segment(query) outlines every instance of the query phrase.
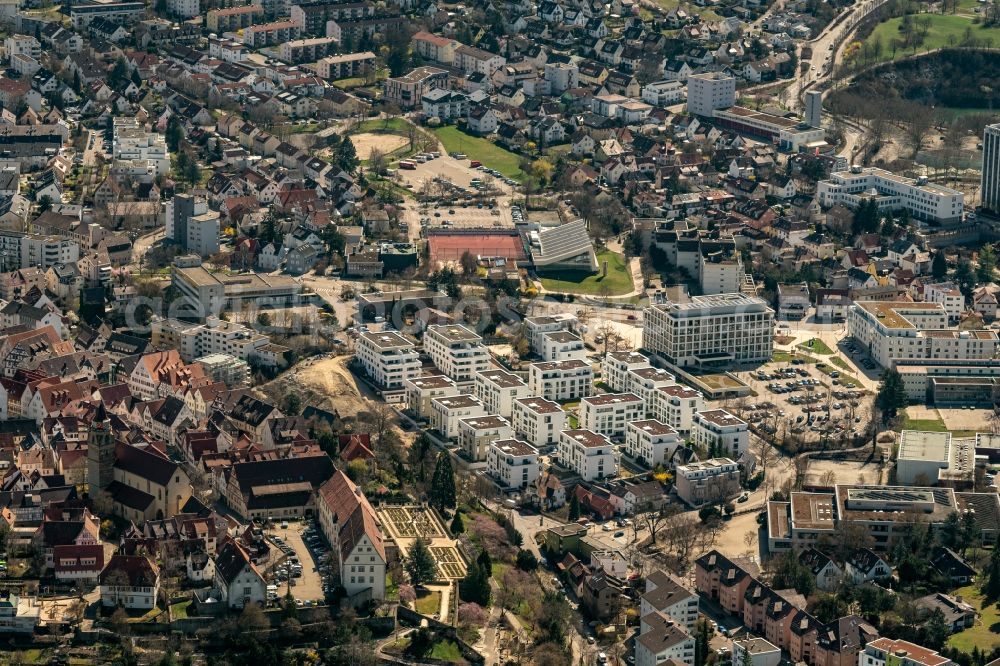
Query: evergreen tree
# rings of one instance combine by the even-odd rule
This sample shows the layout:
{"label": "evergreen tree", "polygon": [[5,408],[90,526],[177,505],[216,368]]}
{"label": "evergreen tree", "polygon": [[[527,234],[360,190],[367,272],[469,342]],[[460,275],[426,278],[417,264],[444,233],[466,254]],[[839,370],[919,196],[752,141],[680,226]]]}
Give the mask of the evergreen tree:
{"label": "evergreen tree", "polygon": [[951,549],[957,549],[962,529],[960,515],[956,512],[952,512],[947,516],[945,521],[940,530],[940,534],[939,538],[942,545]]}
{"label": "evergreen tree", "polygon": [[971,294],[971,290],[975,282],[975,275],[971,263],[968,259],[963,257],[959,259],[955,271],[954,278],[960,289],[967,297]]}
{"label": "evergreen tree", "polygon": [[895,416],[899,410],[907,405],[908,401],[906,391],[901,377],[898,371],[890,368],[883,373],[876,399],[876,405],[883,413],[885,422]]}
{"label": "evergreen tree", "polygon": [[943,250],[939,250],[934,255],[932,262],[932,274],[935,279],[943,279],[947,274],[948,270],[946,258]]}
{"label": "evergreen tree", "polygon": [[440,510],[455,508],[456,504],[456,492],[454,474],[449,454],[446,450],[438,454],[429,492],[430,505]]}
{"label": "evergreen tree", "polygon": [[989,600],[996,600],[1000,595],[1000,548],[996,548],[992,552],[990,559],[985,572],[985,578],[982,592]]}
{"label": "evergreen tree", "polygon": [[490,585],[490,580],[492,573],[492,564],[490,556],[485,550],[481,550],[476,562],[469,568],[466,576],[460,584],[460,595],[463,600],[473,602],[485,607],[491,603],[492,591]]}
{"label": "evergreen tree", "polygon": [[450,530],[453,535],[457,535],[465,532],[465,527],[461,512],[457,512],[450,526]]}
{"label": "evergreen tree", "polygon": [[142,80],[139,74],[138,69],[132,70],[131,79],[132,83],[137,87],[141,88],[142,84]]}
{"label": "evergreen tree", "polygon": [[109,80],[113,87],[116,87],[128,79],[129,75],[128,67],[124,57],[120,57],[116,62],[109,77]]}
{"label": "evergreen tree", "polygon": [[979,282],[984,283],[992,282],[997,263],[997,256],[992,246],[987,243],[980,252],[976,273]]}
{"label": "evergreen tree", "polygon": [[437,577],[436,564],[425,539],[419,537],[414,542],[405,560],[404,567],[413,585],[420,585],[434,581]]}
{"label": "evergreen tree", "polygon": [[357,168],[360,163],[353,142],[348,138],[339,142],[334,154],[335,163],[344,171],[348,173],[353,173]]}
{"label": "evergreen tree", "polygon": [[165,131],[165,141],[170,152],[178,152],[180,144],[183,134],[181,125],[178,115],[172,114],[168,119]]}
{"label": "evergreen tree", "polygon": [[568,513],[569,521],[574,522],[579,520],[581,512],[579,500],[576,494],[574,492],[570,501]]}

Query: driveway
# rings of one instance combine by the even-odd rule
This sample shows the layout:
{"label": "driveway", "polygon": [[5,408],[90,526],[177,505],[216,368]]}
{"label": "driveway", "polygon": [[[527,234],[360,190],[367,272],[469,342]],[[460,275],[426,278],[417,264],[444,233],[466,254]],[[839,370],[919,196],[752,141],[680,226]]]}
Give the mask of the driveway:
{"label": "driveway", "polygon": [[[288,523],[288,529],[278,527],[267,531],[269,536],[278,536],[294,550],[302,566],[302,577],[294,579],[294,585],[291,589],[292,595],[297,599],[319,601],[323,601],[325,597],[317,559],[303,541],[302,533],[309,523],[298,521]],[[286,583],[279,583],[279,595],[284,595],[286,588]],[[280,556],[281,550],[274,550],[276,554]]]}

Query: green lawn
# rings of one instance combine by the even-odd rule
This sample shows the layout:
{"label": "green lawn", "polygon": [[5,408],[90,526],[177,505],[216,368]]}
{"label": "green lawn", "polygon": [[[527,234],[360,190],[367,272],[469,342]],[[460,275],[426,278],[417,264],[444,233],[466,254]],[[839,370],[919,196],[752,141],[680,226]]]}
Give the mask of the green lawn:
{"label": "green lawn", "polygon": [[429,657],[433,659],[438,659],[443,661],[456,662],[463,662],[465,661],[457,644],[451,641],[442,641],[435,644],[430,653]]}
{"label": "green lawn", "polygon": [[788,363],[796,359],[802,359],[805,363],[812,364],[817,363],[817,359],[800,353],[793,353],[781,351],[775,351],[772,355],[771,362],[776,363]]}
{"label": "green lawn", "polygon": [[190,599],[171,605],[171,619],[174,620],[183,619],[188,617],[188,609],[192,602]]}
{"label": "green lawn", "polygon": [[496,170],[510,178],[523,181],[524,175],[519,165],[520,160],[519,156],[500,147],[485,138],[472,136],[461,131],[455,126],[444,126],[432,130],[445,147],[448,152],[458,152],[466,154],[469,159],[481,161],[483,165]]}
{"label": "green lawn", "polygon": [[835,356],[830,359],[831,363],[836,366],[842,370],[852,373],[856,372],[854,368],[840,357]]}
{"label": "green lawn", "polygon": [[988,28],[973,24],[972,19],[967,16],[954,15],[920,14],[921,19],[930,18],[929,32],[921,45],[914,49],[897,49],[895,59],[890,45],[893,39],[902,41],[902,34],[899,28],[902,23],[902,17],[891,19],[877,26],[868,39],[869,44],[876,39],[880,40],[883,49],[879,61],[887,61],[950,46],[961,46],[967,29],[971,29],[971,36],[976,40],[988,40],[991,46],[1000,46],[1000,28]]}
{"label": "green lawn", "polygon": [[948,430],[943,420],[939,418],[937,419],[912,419],[905,415],[902,429],[916,430],[930,432],[947,432]]}
{"label": "green lawn", "polygon": [[594,295],[601,295],[607,286],[607,295],[612,296],[624,294],[633,291],[633,284],[628,265],[622,255],[606,250],[597,255],[598,265],[603,267],[605,260],[608,264],[608,272],[607,276],[602,277],[600,273],[592,274],[582,272],[560,271],[539,273],[539,277],[546,291]]}
{"label": "green lawn", "polygon": [[813,353],[824,355],[830,355],[834,354],[834,350],[829,347],[825,342],[818,338],[813,338],[802,345],[803,348]]}
{"label": "green lawn", "polygon": [[953,593],[974,607],[979,615],[974,626],[951,635],[947,642],[948,646],[968,654],[977,646],[982,652],[989,652],[1000,644],[1000,634],[997,630],[1000,623],[1000,611],[995,603],[984,604],[984,599],[976,585],[970,585],[959,589]]}
{"label": "green lawn", "polygon": [[441,593],[437,591],[420,591],[415,602],[416,611],[424,615],[432,615],[440,612]]}

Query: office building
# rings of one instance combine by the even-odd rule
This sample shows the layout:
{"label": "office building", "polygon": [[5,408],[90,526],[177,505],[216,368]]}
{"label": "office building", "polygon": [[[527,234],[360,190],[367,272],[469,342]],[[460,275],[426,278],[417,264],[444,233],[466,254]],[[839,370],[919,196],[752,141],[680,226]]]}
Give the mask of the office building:
{"label": "office building", "polygon": [[460,383],[473,381],[477,373],[487,370],[490,366],[490,357],[489,352],[482,342],[482,337],[464,326],[458,325],[430,325],[426,330],[423,338],[424,350],[438,369],[443,373]]}
{"label": "office building", "polygon": [[688,76],[687,87],[687,112],[701,116],[712,117],[715,110],[730,108],[736,104],[736,81],[735,77],[719,72],[694,74]]}
{"label": "office building", "polygon": [[414,379],[420,374],[421,366],[415,345],[397,332],[366,332],[358,336],[356,343],[356,357],[367,375],[379,387],[392,389],[403,387],[405,381]]}
{"label": "office building", "polygon": [[1000,124],[986,125],[983,138],[983,159],[981,175],[981,204],[983,208],[995,212],[1000,212]]}
{"label": "office building", "polygon": [[996,359],[1000,340],[995,331],[989,329],[959,330],[948,328],[949,315],[941,303],[877,301],[857,301],[849,311],[847,321],[848,334],[868,353],[875,362],[884,367],[894,367],[898,363],[917,363],[931,365],[980,360],[984,361]]}
{"label": "office building", "polygon": [[975,440],[968,438],[954,438],[950,432],[928,432],[913,430],[902,430],[896,464],[896,481],[902,485],[928,486],[932,485],[967,486],[972,484],[975,464]]}
{"label": "office building", "polygon": [[960,222],[963,216],[964,196],[960,191],[930,182],[925,177],[909,178],[875,167],[863,167],[855,166],[848,170],[831,173],[828,179],[819,181],[817,185],[817,195],[821,206],[828,207],[840,204],[852,208],[857,207],[862,200],[874,199],[881,211],[907,210],[914,219],[951,225]]}
{"label": "office building", "polygon": [[494,479],[503,490],[524,490],[534,485],[540,474],[540,468],[537,449],[525,442],[515,439],[502,439],[492,442],[489,446],[487,457],[487,474]]}
{"label": "office building", "polygon": [[246,307],[272,307],[276,308],[299,307],[313,302],[314,296],[304,292],[301,284],[288,277],[254,273],[228,275],[224,273],[213,273],[204,268],[196,257],[179,257],[174,263],[171,274],[171,284],[178,292],[181,297],[173,314],[178,316],[203,318],[210,314],[218,315],[222,310],[240,310]]}
{"label": "office building", "polygon": [[643,347],[664,358],[668,363],[681,367],[709,367],[733,364],[762,363],[770,360],[773,350],[774,312],[763,299],[738,293],[696,296],[647,308],[644,312]]}
{"label": "office building", "polygon": [[559,435],[557,456],[561,465],[575,472],[585,481],[589,481],[617,475],[617,457],[614,447],[606,436],[583,429],[563,430]]}

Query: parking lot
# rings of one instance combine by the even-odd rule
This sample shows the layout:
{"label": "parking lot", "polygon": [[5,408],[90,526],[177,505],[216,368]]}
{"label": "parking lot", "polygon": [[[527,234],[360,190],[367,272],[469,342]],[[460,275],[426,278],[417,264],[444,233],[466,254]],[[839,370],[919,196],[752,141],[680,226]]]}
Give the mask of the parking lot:
{"label": "parking lot", "polygon": [[[268,567],[268,583],[278,587],[277,598],[282,597],[285,593],[289,574],[292,581],[291,593],[301,605],[322,602],[325,598],[324,586],[329,584],[329,575],[323,571],[323,563],[329,554],[329,549],[312,523],[298,521],[294,522],[277,524],[266,532],[274,547],[271,562],[276,564]],[[301,566],[295,568],[295,561]]]}
{"label": "parking lot", "polygon": [[824,374],[814,365],[794,362],[768,364],[754,371],[739,374],[763,400],[750,399],[739,407],[740,416],[760,431],[772,435],[784,430],[807,441],[827,437],[849,436],[858,433],[869,410],[869,401],[862,390],[849,380],[843,379],[838,371],[828,369],[829,374]]}

